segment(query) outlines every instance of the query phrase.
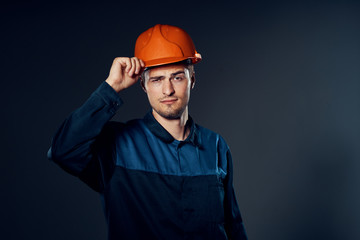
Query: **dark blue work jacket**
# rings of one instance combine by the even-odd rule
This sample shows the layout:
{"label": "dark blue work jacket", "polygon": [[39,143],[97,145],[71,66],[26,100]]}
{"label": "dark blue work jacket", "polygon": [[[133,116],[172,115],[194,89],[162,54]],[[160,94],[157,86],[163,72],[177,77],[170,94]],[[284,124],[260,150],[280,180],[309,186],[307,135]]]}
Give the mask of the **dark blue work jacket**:
{"label": "dark blue work jacket", "polygon": [[197,240],[247,239],[232,183],[232,162],[229,148],[221,136],[198,125],[190,118],[187,123],[191,130],[186,140],[182,141],[175,140],[155,119],[150,111],[144,118],[122,123],[110,121],[122,102],[119,96],[105,81],[99,87],[82,106],[73,112],[63,123],[55,135],[48,156],[66,171],[78,177],[101,195],[108,227],[108,239],[147,239],[168,240],[193,239]]}

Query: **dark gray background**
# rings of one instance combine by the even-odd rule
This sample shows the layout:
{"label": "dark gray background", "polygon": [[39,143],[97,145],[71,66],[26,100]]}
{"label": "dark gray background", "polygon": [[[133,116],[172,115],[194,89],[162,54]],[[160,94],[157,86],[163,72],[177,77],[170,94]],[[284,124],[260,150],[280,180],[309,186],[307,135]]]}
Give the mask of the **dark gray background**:
{"label": "dark gray background", "polygon": [[[0,239],[106,239],[106,227],[98,195],[74,177],[67,174],[45,157],[52,136],[65,117],[84,102],[91,93],[107,77],[113,58],[120,56],[132,56],[135,40],[139,34],[157,23],[176,25],[186,30],[192,36],[198,51],[203,55],[203,61],[196,66],[197,82],[191,96],[190,113],[198,123],[221,134],[230,146],[234,161],[234,185],[248,234],[251,240],[286,239],[360,239],[360,213],[359,168],[360,146],[360,4],[355,1],[311,1],[285,2],[263,1],[230,3],[206,1],[202,3],[188,1],[148,2],[131,1],[116,4],[60,5],[45,5],[38,2],[2,4],[0,12],[1,28],[1,168],[1,210]],[[142,117],[149,109],[146,97],[138,85],[120,94],[126,103],[115,118],[121,121]]]}

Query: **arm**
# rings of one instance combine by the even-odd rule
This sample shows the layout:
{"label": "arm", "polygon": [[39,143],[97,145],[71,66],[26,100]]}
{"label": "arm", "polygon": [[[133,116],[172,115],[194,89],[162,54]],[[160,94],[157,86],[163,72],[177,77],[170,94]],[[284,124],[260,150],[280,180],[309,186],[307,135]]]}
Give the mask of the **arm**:
{"label": "arm", "polygon": [[[104,81],[98,88],[81,107],[77,109],[71,114],[65,120],[59,128],[53,138],[51,146],[48,152],[48,158],[52,160],[69,173],[80,178],[83,173],[85,174],[85,168],[89,174],[90,168],[93,173],[98,172],[96,179],[101,175],[96,169],[99,169],[97,151],[100,147],[98,139],[105,138],[99,135],[109,135],[110,131],[103,131],[105,125],[114,115],[122,103],[121,99],[113,89]],[[93,179],[94,182],[85,181],[94,189],[99,190],[99,186],[95,186],[97,181]]]}
{"label": "arm", "polygon": [[[124,89],[133,85],[137,80],[143,66],[143,62],[135,58],[116,58],[111,68],[109,76],[80,108],[74,111],[62,124],[54,136],[48,154],[48,158],[54,161],[66,171],[73,175],[77,176],[81,179],[96,191],[101,191],[103,180],[105,170],[108,176],[112,166],[111,155],[101,156],[100,149],[110,148],[113,137],[114,129],[115,124],[107,124],[114,115],[122,103],[120,98],[117,93]],[[100,157],[109,161],[105,163],[99,161]]]}
{"label": "arm", "polygon": [[237,202],[236,197],[233,186],[233,170],[232,159],[231,154],[229,149],[226,153],[228,165],[228,173],[226,178],[224,182],[225,192],[224,204],[225,216],[225,229],[229,238],[233,240],[248,240],[244,226],[239,208]]}

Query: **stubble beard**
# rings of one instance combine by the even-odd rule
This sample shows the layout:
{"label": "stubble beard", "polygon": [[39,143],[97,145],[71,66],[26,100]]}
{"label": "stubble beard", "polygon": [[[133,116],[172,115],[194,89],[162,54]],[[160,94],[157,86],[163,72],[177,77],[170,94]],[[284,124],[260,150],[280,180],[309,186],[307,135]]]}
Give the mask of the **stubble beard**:
{"label": "stubble beard", "polygon": [[187,106],[188,105],[185,105],[180,107],[176,109],[175,110],[172,106],[168,106],[165,110],[153,108],[155,112],[161,116],[162,117],[166,119],[172,120],[176,119],[180,119],[185,110]]}

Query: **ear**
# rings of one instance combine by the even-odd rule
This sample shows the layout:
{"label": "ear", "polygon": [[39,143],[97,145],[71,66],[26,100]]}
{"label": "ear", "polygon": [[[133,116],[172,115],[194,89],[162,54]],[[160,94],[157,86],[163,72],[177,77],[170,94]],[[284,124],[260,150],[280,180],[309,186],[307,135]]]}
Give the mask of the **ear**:
{"label": "ear", "polygon": [[147,93],[145,86],[144,80],[140,77],[140,84],[145,93]]}
{"label": "ear", "polygon": [[194,72],[191,78],[191,89],[193,89],[195,85],[195,74]]}

